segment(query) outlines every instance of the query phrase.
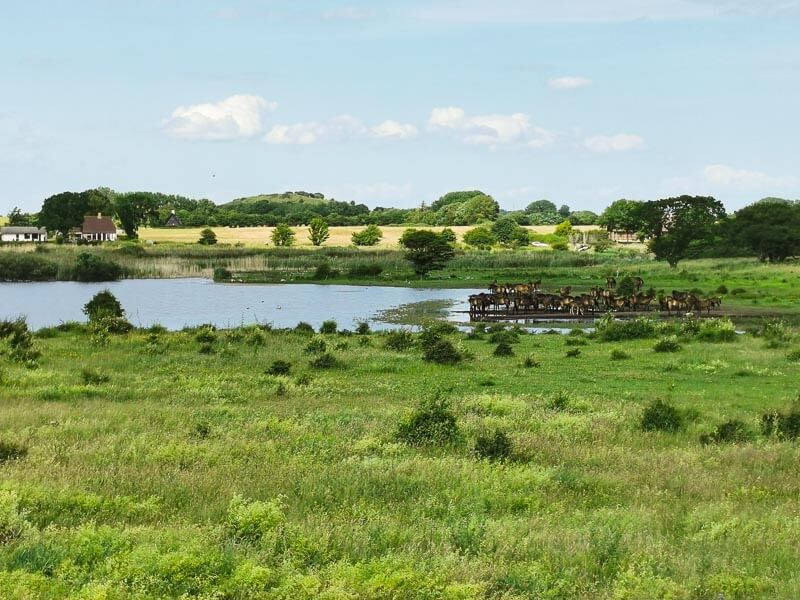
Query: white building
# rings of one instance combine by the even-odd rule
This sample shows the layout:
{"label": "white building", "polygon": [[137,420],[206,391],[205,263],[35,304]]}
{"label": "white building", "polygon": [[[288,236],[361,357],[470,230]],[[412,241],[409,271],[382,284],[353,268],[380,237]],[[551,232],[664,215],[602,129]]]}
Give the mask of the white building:
{"label": "white building", "polygon": [[84,241],[91,242],[117,241],[117,229],[111,217],[99,214],[96,216],[85,216],[81,229],[80,236]]}
{"label": "white building", "polygon": [[48,237],[46,229],[28,226],[10,226],[0,228],[0,242],[19,243],[31,243],[46,242]]}

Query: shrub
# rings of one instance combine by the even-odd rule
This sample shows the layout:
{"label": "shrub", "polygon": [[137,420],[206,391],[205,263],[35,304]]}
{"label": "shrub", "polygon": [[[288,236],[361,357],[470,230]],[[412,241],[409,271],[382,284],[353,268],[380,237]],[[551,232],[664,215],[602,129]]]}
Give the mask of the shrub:
{"label": "shrub", "polygon": [[700,436],[700,442],[703,444],[720,443],[741,443],[749,441],[751,435],[746,425],[741,420],[729,420],[719,425],[710,433],[705,433]]}
{"label": "shrub", "polygon": [[382,239],[383,234],[380,228],[377,225],[371,224],[361,231],[352,233],[351,238],[352,243],[356,246],[374,246]]}
{"label": "shrub", "polygon": [[285,223],[280,223],[272,230],[271,237],[272,243],[277,247],[288,247],[294,245],[295,234],[291,227]]}
{"label": "shrub", "polygon": [[385,348],[396,351],[403,352],[413,347],[414,343],[413,335],[408,330],[394,330],[388,332],[386,335]]}
{"label": "shrub", "polygon": [[329,263],[323,262],[317,266],[312,276],[312,279],[317,280],[324,280],[337,277],[339,275],[339,271],[332,268]]}
{"label": "shrub", "polygon": [[366,321],[359,321],[355,331],[357,335],[369,335],[371,332],[369,323]]}
{"label": "shrub", "polygon": [[733,288],[730,292],[731,295],[742,295],[747,293],[747,291],[745,288],[737,287],[738,288]]}
{"label": "shrub", "polygon": [[715,293],[723,295],[729,293],[729,291],[727,287],[723,284],[722,284],[716,289]]}
{"label": "shrub", "polygon": [[422,401],[414,411],[404,420],[399,425],[396,434],[398,440],[411,445],[442,445],[455,442],[459,436],[459,430],[456,418],[451,409],[449,402],[437,394],[433,398]]}
{"label": "shrub", "polygon": [[214,354],[215,350],[213,345],[209,343],[202,343],[199,348],[198,352],[201,354],[208,355]]}
{"label": "shrub", "polygon": [[567,337],[565,340],[565,345],[573,347],[580,346],[584,346],[589,345],[587,341],[581,338],[571,337]]}
{"label": "shrub", "polygon": [[46,281],[53,280],[57,277],[58,271],[58,265],[43,257],[28,253],[5,253],[0,253],[0,281]]}
{"label": "shrub", "polygon": [[291,370],[291,363],[281,360],[275,360],[272,364],[267,370],[266,373],[270,375],[279,376],[288,375]]}
{"label": "shrub", "polygon": [[671,336],[663,338],[656,343],[653,348],[655,352],[662,353],[669,353],[681,351],[681,347],[676,337]]}
{"label": "shrub", "polygon": [[624,297],[628,297],[632,295],[636,292],[636,285],[633,279],[628,276],[624,276],[618,283],[616,290],[616,295]]}
{"label": "shrub", "polygon": [[761,423],[762,433],[766,436],[776,435],[782,439],[789,439],[793,440],[800,437],[800,409],[793,409],[787,413],[775,412],[762,414]]}
{"label": "shrub", "polygon": [[425,361],[446,365],[456,364],[462,360],[462,355],[448,339],[439,339],[425,347],[423,357]]}
{"label": "shrub", "polygon": [[88,318],[90,322],[95,322],[105,318],[124,318],[124,311],[119,301],[110,291],[106,289],[96,294],[83,308],[83,312]]}
{"label": "shrub", "polygon": [[640,423],[642,430],[647,431],[652,431],[675,432],[681,430],[684,426],[684,417],[677,408],[659,399],[647,406],[643,412]]}
{"label": "shrub", "polygon": [[496,244],[497,244],[498,240],[494,233],[488,227],[480,226],[481,227],[476,227],[466,232],[463,237],[464,243],[471,247],[477,248],[483,250],[487,250]]}
{"label": "shrub", "polygon": [[383,267],[377,263],[359,263],[351,267],[348,272],[348,276],[352,278],[371,277],[376,277],[382,273]]}
{"label": "shrub", "polygon": [[255,542],[275,531],[285,520],[283,508],[279,500],[263,501],[246,500],[237,494],[232,499],[229,505],[226,520],[226,528],[230,537],[237,541],[250,542]]}
{"label": "shrub", "polygon": [[103,374],[96,370],[89,368],[83,368],[81,372],[81,376],[83,381],[86,385],[99,385],[105,383],[107,383],[110,379],[108,375]]}
{"label": "shrub", "polygon": [[566,353],[566,357],[575,358],[579,357],[581,355],[581,351],[580,348],[575,348],[568,350]]}
{"label": "shrub", "polygon": [[72,272],[72,279],[81,282],[90,282],[113,281],[120,279],[123,271],[121,266],[117,263],[103,258],[97,255],[86,252],[82,252],[77,257]]}
{"label": "shrub", "polygon": [[195,336],[196,341],[202,344],[214,344],[217,340],[217,334],[215,328],[207,326],[204,326],[198,330]]}
{"label": "shrub", "polygon": [[0,546],[14,541],[21,537],[24,532],[32,527],[26,518],[26,512],[20,508],[17,492],[12,490],[0,490]]}
{"label": "shrub", "polygon": [[768,319],[762,325],[757,332],[758,335],[764,338],[770,347],[779,347],[786,344],[792,340],[792,332],[790,326],[785,320],[779,319]]}
{"label": "shrub", "polygon": [[216,267],[213,272],[213,281],[230,281],[233,275],[231,271],[224,267]]}
{"label": "shrub", "polygon": [[326,320],[321,324],[319,331],[322,334],[336,334],[338,325],[335,320]]}
{"label": "shrub", "polygon": [[197,243],[201,245],[215,245],[217,242],[217,237],[214,231],[210,228],[204,228],[200,233],[200,237]]}
{"label": "shrub", "polygon": [[494,356],[499,357],[504,357],[513,356],[514,352],[512,346],[506,342],[500,342],[496,347],[493,352]]}
{"label": "shrub", "polygon": [[792,362],[800,362],[800,349],[797,349],[792,351],[787,355],[787,359]]}
{"label": "shrub", "polygon": [[504,329],[503,330],[492,332],[488,340],[492,344],[515,344],[519,342],[519,336],[516,331]]}
{"label": "shrub", "polygon": [[539,366],[539,365],[538,361],[536,361],[534,356],[532,355],[528,355],[524,360],[522,364],[523,368],[535,368]]}
{"label": "shrub", "polygon": [[313,359],[309,363],[312,368],[319,369],[331,369],[339,366],[339,364],[335,357],[331,354],[326,352],[319,355]]}
{"label": "shrub", "polygon": [[23,458],[27,455],[28,451],[27,447],[14,442],[0,441],[0,464],[9,461]]}
{"label": "shrub", "polygon": [[645,339],[655,337],[657,332],[657,325],[655,321],[651,319],[642,317],[630,320],[616,320],[609,314],[600,319],[596,323],[596,331],[600,339],[604,341],[620,341],[636,339]]}
{"label": "shrub", "polygon": [[496,429],[492,435],[481,435],[477,437],[474,448],[475,455],[479,458],[494,461],[503,461],[508,459],[512,456],[513,446],[511,441],[507,434],[499,429]]}
{"label": "shrub", "polygon": [[704,320],[700,323],[697,338],[699,340],[718,343],[735,341],[737,336],[734,324],[728,319],[713,318]]}
{"label": "shrub", "polygon": [[304,350],[305,354],[321,354],[327,352],[327,344],[325,340],[319,337],[315,337],[307,344]]}
{"label": "shrub", "polygon": [[19,318],[13,321],[0,321],[0,338],[8,338],[8,343],[10,348],[9,357],[12,361],[20,363],[30,368],[36,368],[38,360],[42,354],[34,345],[33,335],[30,331],[24,318]]}
{"label": "shrub", "polygon": [[313,335],[315,332],[314,328],[309,323],[300,321],[294,328],[294,332],[309,335]]}
{"label": "shrub", "polygon": [[631,355],[624,351],[619,349],[614,349],[611,353],[611,360],[615,361],[626,360],[630,359]]}

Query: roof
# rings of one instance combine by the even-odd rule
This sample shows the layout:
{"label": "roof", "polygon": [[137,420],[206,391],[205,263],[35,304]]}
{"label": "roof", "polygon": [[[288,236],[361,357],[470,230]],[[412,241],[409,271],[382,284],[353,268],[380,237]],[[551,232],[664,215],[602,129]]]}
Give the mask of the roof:
{"label": "roof", "polygon": [[117,229],[111,217],[105,216],[85,216],[81,230],[83,234],[88,234],[117,233]]}
{"label": "roof", "polygon": [[0,234],[46,234],[46,229],[29,226],[9,226],[0,228]]}
{"label": "roof", "polygon": [[178,225],[178,226],[182,225],[182,222],[180,218],[173,212],[168,219],[166,223],[168,225]]}

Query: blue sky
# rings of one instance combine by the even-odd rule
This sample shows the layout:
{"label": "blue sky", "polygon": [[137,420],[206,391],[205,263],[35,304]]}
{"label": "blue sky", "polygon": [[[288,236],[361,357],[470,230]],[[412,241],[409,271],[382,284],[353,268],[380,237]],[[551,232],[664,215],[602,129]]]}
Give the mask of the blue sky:
{"label": "blue sky", "polygon": [[495,196],[504,208],[515,209],[542,197],[580,209],[599,210],[618,197],[649,199],[684,193],[716,195],[732,210],[768,194],[800,199],[800,0],[563,0],[419,0],[368,2],[261,0],[29,0],[7,1],[0,22],[0,213],[16,205],[35,211],[49,194],[98,186],[182,194],[224,202],[239,196],[301,189],[373,205],[415,206],[455,189],[481,189]]}

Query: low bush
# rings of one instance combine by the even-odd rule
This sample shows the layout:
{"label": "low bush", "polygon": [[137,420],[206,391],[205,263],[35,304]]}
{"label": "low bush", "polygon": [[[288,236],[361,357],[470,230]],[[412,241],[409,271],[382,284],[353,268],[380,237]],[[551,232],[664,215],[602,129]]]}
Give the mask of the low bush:
{"label": "low bush", "polygon": [[681,347],[676,337],[672,336],[663,338],[656,343],[653,348],[655,352],[662,353],[671,353],[680,351]]}
{"label": "low bush", "polygon": [[313,354],[317,355],[325,353],[327,350],[327,344],[325,340],[319,337],[314,337],[316,338],[311,339],[304,349],[305,354]]}
{"label": "low bush", "polygon": [[256,542],[272,533],[285,522],[285,518],[283,508],[279,500],[263,501],[246,500],[237,494],[232,499],[229,505],[226,521],[226,528],[230,537],[236,541],[245,542]]}
{"label": "low bush", "polygon": [[348,270],[348,276],[352,278],[376,277],[382,273],[383,269],[382,265],[375,263],[361,263],[353,266]]}
{"label": "low bush", "polygon": [[565,337],[565,345],[570,347],[585,346],[589,343],[584,339],[577,337]]}
{"label": "low bush", "polygon": [[522,364],[523,368],[535,368],[539,366],[538,362],[533,355],[528,355],[524,360]]}
{"label": "low bush", "polygon": [[638,339],[646,339],[655,337],[658,331],[657,324],[654,320],[642,317],[629,320],[616,320],[609,314],[598,320],[596,324],[596,333],[600,340],[607,341],[620,341]]}
{"label": "low bush", "polygon": [[275,360],[272,364],[267,370],[266,373],[270,375],[278,376],[282,376],[290,374],[291,369],[291,363],[281,360]]}
{"label": "low bush", "polygon": [[735,325],[728,318],[713,318],[711,319],[705,319],[700,322],[699,329],[696,338],[702,341],[718,343],[735,341],[737,337]]}
{"label": "low bush", "polygon": [[715,293],[723,295],[729,293],[729,291],[726,285],[722,284],[715,290]]}
{"label": "low bush", "polygon": [[28,451],[27,447],[15,442],[4,441],[0,440],[0,464],[9,461],[23,458],[27,455]]}
{"label": "low bush", "polygon": [[684,417],[680,411],[670,404],[659,399],[648,405],[643,412],[640,422],[641,430],[648,431],[676,432],[684,428]]}
{"label": "low bush", "polygon": [[356,328],[355,333],[358,335],[367,335],[371,333],[370,324],[366,321],[359,321]]}
{"label": "low bush", "polygon": [[228,269],[224,267],[216,267],[213,272],[213,280],[219,282],[223,282],[231,280],[233,276],[232,272]]}
{"label": "low bush", "polygon": [[315,332],[314,328],[309,323],[300,321],[294,328],[294,332],[309,335],[313,335]]}
{"label": "low bush", "polygon": [[619,349],[614,349],[611,353],[611,360],[614,361],[627,360],[631,358],[631,355],[624,351]]}
{"label": "low bush", "polygon": [[329,263],[324,262],[316,266],[314,273],[312,275],[312,279],[317,280],[324,280],[334,278],[339,275],[339,271],[331,267]]}
{"label": "low bush", "polygon": [[450,365],[459,363],[463,359],[462,355],[450,341],[446,339],[438,339],[425,347],[423,357],[425,361],[431,362],[444,365]]}
{"label": "low bush", "polygon": [[511,458],[513,451],[513,445],[508,435],[500,429],[496,429],[493,434],[487,435],[481,435],[477,437],[474,448],[474,453],[478,458],[493,461],[503,461]]}
{"label": "low bush", "polygon": [[309,364],[312,368],[317,369],[331,369],[339,366],[339,361],[331,354],[327,352],[320,354],[310,361]]}
{"label": "low bush", "polygon": [[110,377],[94,369],[88,368],[83,368],[81,371],[81,377],[85,385],[100,385],[106,383],[110,380]]}
{"label": "low bush", "polygon": [[411,445],[441,445],[453,443],[458,440],[460,434],[455,415],[452,410],[448,401],[437,394],[432,398],[422,401],[414,411],[405,419],[401,422],[397,429],[396,436],[398,440]]}
{"label": "low bush", "polygon": [[493,351],[493,355],[497,357],[508,357],[514,355],[513,347],[509,343],[505,342],[500,342]]}
{"label": "low bush", "polygon": [[81,282],[91,282],[114,281],[120,279],[123,273],[123,269],[118,263],[104,258],[98,255],[86,252],[82,252],[77,257],[74,265],[72,269],[72,279]]}
{"label": "low bush", "polygon": [[796,440],[800,435],[800,409],[794,408],[786,413],[777,412],[765,413],[761,419],[761,429],[763,434],[768,437],[774,435],[781,439]]}
{"label": "low bush", "polygon": [[203,327],[195,334],[195,340],[202,344],[212,344],[216,342],[218,338],[217,334],[215,329],[210,327]]}
{"label": "low bush", "polygon": [[326,320],[320,325],[319,333],[324,334],[336,334],[338,326],[335,320]]}
{"label": "low bush", "polygon": [[503,329],[503,330],[492,332],[487,341],[491,344],[515,344],[519,342],[519,335],[516,331],[509,329]]}
{"label": "low bush", "polygon": [[700,441],[703,445],[714,443],[718,444],[723,443],[743,443],[751,440],[751,434],[745,423],[739,420],[730,420],[718,425],[711,433],[705,433],[700,436]]}
{"label": "low bush", "polygon": [[56,279],[58,272],[58,265],[44,257],[29,253],[8,253],[4,252],[0,254],[0,281],[12,282],[17,281],[48,281]]}
{"label": "low bush", "polygon": [[402,352],[414,347],[414,338],[410,331],[404,330],[394,330],[387,333],[384,345],[386,349]]}
{"label": "low bush", "polygon": [[18,539],[28,530],[33,526],[26,520],[27,514],[19,505],[19,498],[16,491],[10,490],[0,490],[0,545],[8,544]]}
{"label": "low bush", "polygon": [[797,349],[792,351],[787,354],[787,359],[792,362],[800,362],[800,349]]}
{"label": "low bush", "polygon": [[576,358],[580,356],[581,352],[580,348],[575,348],[568,350],[566,353],[566,357],[572,358]]}
{"label": "low bush", "polygon": [[118,299],[107,289],[94,295],[90,301],[82,307],[83,312],[88,318],[90,322],[94,322],[104,318],[113,317],[120,318],[124,317],[124,311]]}

